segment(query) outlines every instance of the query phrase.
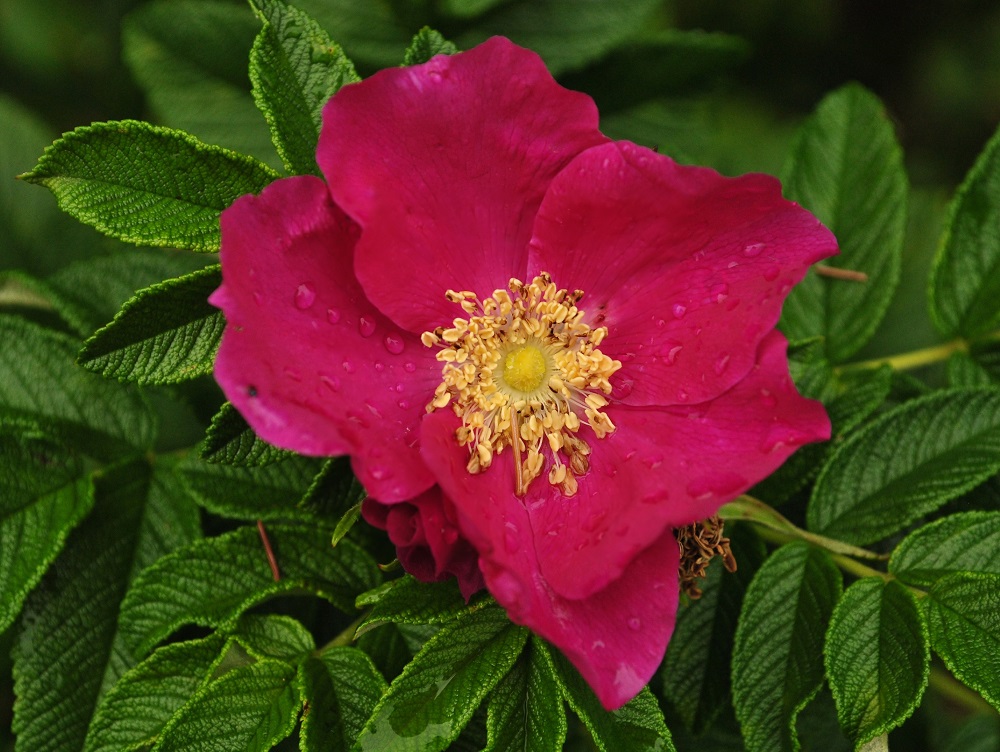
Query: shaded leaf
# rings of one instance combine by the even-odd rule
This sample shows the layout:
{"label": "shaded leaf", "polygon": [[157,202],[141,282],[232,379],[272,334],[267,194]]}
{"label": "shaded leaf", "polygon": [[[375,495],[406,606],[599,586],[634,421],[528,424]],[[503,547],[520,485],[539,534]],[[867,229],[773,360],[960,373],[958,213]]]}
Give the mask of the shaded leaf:
{"label": "shaded leaf", "polygon": [[317,648],[310,632],[297,620],[289,616],[270,614],[244,614],[239,620],[232,634],[247,651],[251,655],[259,660],[271,658],[282,660],[289,663],[297,663]]}
{"label": "shaded leaf", "polygon": [[421,582],[410,574],[383,584],[375,590],[360,595],[355,603],[358,608],[372,607],[370,612],[358,628],[359,635],[386,623],[427,624],[441,623],[453,620],[468,608],[454,578],[434,583]]}
{"label": "shaded leaf", "polygon": [[207,431],[204,443],[201,449],[201,457],[208,462],[253,467],[268,465],[291,457],[292,453],[268,444],[255,435],[243,417],[230,402],[226,402],[213,418]]}
{"label": "shaded leaf", "polygon": [[424,27],[414,38],[404,54],[403,66],[411,66],[426,62],[438,54],[450,55],[455,54],[458,50],[454,44],[447,40],[438,32],[428,27]]}
{"label": "shaded leaf", "polygon": [[336,647],[325,651],[317,658],[310,658],[304,665],[304,695],[309,704],[309,714],[304,716],[301,731],[304,749],[329,751],[350,750],[387,686],[384,680],[366,654],[356,648]]}
{"label": "shaded leaf", "polygon": [[937,580],[949,574],[966,571],[1000,575],[1000,512],[968,512],[949,516],[919,528],[904,539],[894,551],[889,563],[889,570],[905,582],[920,587],[930,586]]}

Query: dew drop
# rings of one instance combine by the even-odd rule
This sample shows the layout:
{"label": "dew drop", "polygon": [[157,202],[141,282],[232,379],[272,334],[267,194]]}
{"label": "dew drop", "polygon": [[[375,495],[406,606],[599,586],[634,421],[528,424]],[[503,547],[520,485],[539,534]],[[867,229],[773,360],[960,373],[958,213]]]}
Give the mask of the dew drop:
{"label": "dew drop", "polygon": [[668,350],[665,358],[668,365],[672,365],[676,363],[678,355],[683,350],[683,346],[679,345],[675,345]]}
{"label": "dew drop", "polygon": [[263,295],[259,291],[255,291],[252,295],[254,302],[259,306],[263,306]]}
{"label": "dew drop", "polygon": [[770,281],[774,281],[779,276],[780,272],[779,267],[775,266],[769,266],[764,272],[764,276],[765,280]]}
{"label": "dew drop", "polygon": [[518,531],[517,526],[510,522],[507,522],[505,526],[504,539],[504,543],[507,553],[512,554],[517,553],[520,548],[519,544]]}
{"label": "dew drop", "polygon": [[641,620],[637,617],[632,617],[628,618],[627,623],[628,627],[633,631],[639,631],[641,628]]}
{"label": "dew drop", "polygon": [[374,333],[376,326],[375,321],[362,315],[359,320],[359,326],[358,324],[359,331],[362,337],[369,337]]}
{"label": "dew drop", "polygon": [[316,298],[316,293],[313,287],[306,283],[303,283],[298,286],[295,292],[294,299],[295,306],[300,310],[306,310],[312,306]]}
{"label": "dew drop", "polygon": [[302,380],[301,374],[297,371],[289,367],[285,367],[283,370],[284,375],[289,379],[295,382],[301,382]]}
{"label": "dew drop", "polygon": [[679,304],[674,304],[672,308],[672,312],[675,318],[679,319],[683,318],[687,311],[686,306]]}
{"label": "dew drop", "polygon": [[341,314],[338,310],[330,308],[332,309],[327,309],[326,316],[329,323],[334,325],[338,324],[341,319]]}
{"label": "dew drop", "polygon": [[403,383],[397,383],[395,386],[395,390],[398,394],[403,392],[405,388]]}
{"label": "dew drop", "polygon": [[414,373],[416,370],[416,364],[411,361],[407,361],[404,365],[404,370],[408,373]]}
{"label": "dew drop", "polygon": [[356,366],[351,362],[345,359],[342,364],[343,370],[348,373],[352,374],[356,372]]}
{"label": "dew drop", "polygon": [[730,354],[724,354],[715,362],[714,371],[717,376],[721,376],[726,370],[730,361]]}
{"label": "dew drop", "polygon": [[689,399],[689,395],[684,389],[679,389],[677,393],[677,400],[681,402],[685,402]]}
{"label": "dew drop", "polygon": [[399,408],[405,410],[409,409],[410,405],[410,401],[403,399],[397,402]]}
{"label": "dew drop", "polygon": [[663,458],[662,455],[656,454],[647,457],[643,459],[643,464],[645,464],[650,470],[654,470],[662,465]]}
{"label": "dew drop", "polygon": [[384,371],[385,367],[384,363],[377,361],[374,365],[374,369],[375,371],[380,373]]}
{"label": "dew drop", "polygon": [[743,255],[749,258],[757,257],[764,249],[766,247],[764,243],[753,243],[746,245],[743,249]]}
{"label": "dew drop", "polygon": [[365,405],[370,413],[377,419],[381,419],[382,415],[378,408],[374,404],[370,402],[366,402]]}
{"label": "dew drop", "polygon": [[772,408],[776,406],[777,400],[769,389],[762,389],[760,393],[761,398],[761,402],[766,406],[764,407]]}
{"label": "dew drop", "polygon": [[379,481],[384,480],[390,476],[391,474],[390,470],[384,466],[375,466],[370,469],[369,473],[372,478]]}
{"label": "dew drop", "polygon": [[403,352],[405,345],[402,338],[399,334],[391,333],[384,338],[384,345],[389,352],[395,354],[399,354]]}
{"label": "dew drop", "polygon": [[341,383],[339,379],[322,374],[320,378],[321,383],[334,393],[339,392],[341,388]]}
{"label": "dew drop", "polygon": [[715,302],[722,303],[728,296],[729,288],[728,284],[723,283],[713,287],[710,292]]}
{"label": "dew drop", "polygon": [[617,380],[611,385],[613,386],[611,397],[616,400],[624,399],[631,395],[634,389],[634,380],[625,378]]}

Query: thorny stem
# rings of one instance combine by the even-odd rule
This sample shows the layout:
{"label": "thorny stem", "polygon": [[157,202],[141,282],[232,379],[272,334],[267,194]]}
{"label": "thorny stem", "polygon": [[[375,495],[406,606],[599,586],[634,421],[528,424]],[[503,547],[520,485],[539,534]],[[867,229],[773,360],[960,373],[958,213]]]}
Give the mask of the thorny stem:
{"label": "thorny stem", "polygon": [[[834,369],[839,372],[850,370],[868,369],[877,368],[883,365],[888,365],[897,370],[912,370],[945,360],[956,352],[969,352],[970,342],[964,338],[956,338],[946,343],[885,357],[845,364]],[[976,339],[984,343],[1000,340],[1000,329]]]}

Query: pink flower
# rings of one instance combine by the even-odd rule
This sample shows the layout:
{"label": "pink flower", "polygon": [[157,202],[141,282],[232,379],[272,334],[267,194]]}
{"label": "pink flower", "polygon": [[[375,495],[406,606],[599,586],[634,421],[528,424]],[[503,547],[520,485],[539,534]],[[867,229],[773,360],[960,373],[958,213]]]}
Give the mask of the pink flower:
{"label": "pink flower", "polygon": [[788,374],[785,339],[774,330],[784,297],[812,263],[836,252],[835,238],[810,213],[781,198],[779,182],[762,174],[726,179],[710,169],[681,166],[647,149],[603,137],[593,101],[556,84],[535,54],[496,37],[467,52],[409,68],[386,70],[341,91],[326,105],[317,158],[325,178],[288,177],[234,203],[222,216],[223,284],[211,299],[228,318],[215,373],[226,394],[265,441],[309,455],[351,455],[355,473],[371,495],[365,517],[388,530],[405,566],[424,580],[456,574],[467,596],[479,584],[473,556],[489,590],[511,617],[557,645],[584,675],[606,708],[619,707],[639,691],[659,665],[673,627],[678,598],[676,528],[702,519],[776,469],[799,445],[829,437],[829,422],[821,405],[798,396]]}

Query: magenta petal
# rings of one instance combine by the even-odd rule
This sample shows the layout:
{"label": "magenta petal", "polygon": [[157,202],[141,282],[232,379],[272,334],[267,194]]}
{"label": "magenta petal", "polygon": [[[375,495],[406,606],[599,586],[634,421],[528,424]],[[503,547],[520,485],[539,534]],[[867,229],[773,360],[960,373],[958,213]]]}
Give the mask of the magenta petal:
{"label": "magenta petal", "polygon": [[553,182],[539,210],[529,258],[529,274],[547,270],[559,286],[586,291],[581,307],[589,313],[592,324],[609,327],[601,350],[624,365],[613,381],[619,401],[635,405],[666,405],[702,402],[730,388],[753,366],[759,343],[777,323],[783,301],[792,285],[801,280],[810,264],[837,252],[836,239],[812,214],[782,198],[777,180],[760,174],[728,179],[707,168],[682,166],[663,156],[625,141],[595,147],[577,157]]}
{"label": "magenta petal", "polygon": [[578,495],[568,500],[547,484],[534,484],[526,499],[539,562],[544,577],[555,591],[569,598],[587,597],[621,575],[633,557],[670,528],[680,527],[712,516],[718,508],[773,472],[802,444],[830,438],[830,423],[821,403],[800,397],[788,375],[785,338],[774,331],[761,343],[758,362],[740,383],[716,399],[699,405],[656,408],[611,407],[606,410],[618,428],[610,437],[592,443],[591,470],[580,482]]}
{"label": "magenta petal", "polygon": [[560,87],[537,55],[502,38],[494,38],[468,51],[452,56],[439,56],[420,66],[383,70],[361,83],[344,87],[325,107],[317,157],[336,203],[364,228],[355,263],[357,276],[372,302],[399,325],[417,333],[449,323],[460,311],[443,297],[447,289],[464,289],[485,296],[506,285],[510,277],[523,277],[534,215],[553,176],[579,152],[607,140],[598,132],[598,114],[590,97]]}
{"label": "magenta petal", "polygon": [[215,376],[227,396],[263,439],[278,446],[311,455],[352,454],[354,471],[371,494],[390,501],[412,498],[435,483],[420,457],[418,427],[427,401],[440,378],[440,367],[433,355],[411,334],[398,330],[367,301],[352,273],[352,257],[358,228],[333,204],[323,181],[312,177],[292,177],[271,183],[259,196],[243,196],[224,212],[221,217],[223,284],[210,299],[226,315],[227,325],[216,361]]}
{"label": "magenta petal", "polygon": [[535,553],[538,542],[526,509],[509,489],[513,471],[508,453],[486,473],[471,476],[465,469],[465,458],[451,437],[458,420],[450,413],[440,411],[425,418],[423,433],[423,452],[429,463],[440,473],[443,488],[455,504],[462,530],[480,552],[480,566],[490,591],[515,622],[528,627],[558,647],[573,662],[607,709],[616,709],[636,695],[648,681],[661,662],[674,625],[678,598],[677,578],[679,551],[671,530],[666,531],[644,551],[638,552],[620,577],[586,599],[568,599],[555,592],[545,580]]}

